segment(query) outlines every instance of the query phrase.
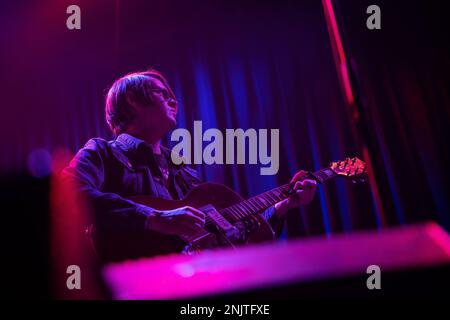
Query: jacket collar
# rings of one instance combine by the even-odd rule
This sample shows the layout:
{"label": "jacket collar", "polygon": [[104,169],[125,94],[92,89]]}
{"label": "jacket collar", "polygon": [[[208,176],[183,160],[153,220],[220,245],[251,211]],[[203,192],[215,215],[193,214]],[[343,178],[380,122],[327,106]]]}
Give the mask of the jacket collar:
{"label": "jacket collar", "polygon": [[120,146],[124,151],[137,150],[141,145],[145,145],[147,147],[148,147],[147,143],[145,141],[126,133],[121,133],[116,139],[117,143],[118,141]]}
{"label": "jacket collar", "polygon": [[[118,142],[118,146],[125,152],[137,152],[140,148],[144,148],[153,154],[152,148],[143,140],[126,133],[122,133],[116,138],[116,142]],[[161,146],[161,152],[170,162],[172,152],[170,149],[163,146]],[[175,168],[181,168],[184,164],[176,165],[172,163]],[[177,154],[175,157],[179,157]]]}

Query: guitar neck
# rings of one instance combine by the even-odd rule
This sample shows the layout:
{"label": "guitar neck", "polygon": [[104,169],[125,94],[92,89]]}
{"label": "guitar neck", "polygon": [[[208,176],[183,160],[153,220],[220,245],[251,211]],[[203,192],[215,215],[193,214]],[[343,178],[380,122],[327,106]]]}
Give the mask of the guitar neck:
{"label": "guitar neck", "polygon": [[[287,198],[296,191],[293,191],[294,183],[288,183],[243,201],[230,207],[221,210],[221,213],[228,219],[235,222],[262,212],[279,202]],[[303,179],[311,179],[315,180],[319,183],[323,183],[328,180],[338,175],[335,172],[329,168],[325,168],[316,172],[307,174]]]}

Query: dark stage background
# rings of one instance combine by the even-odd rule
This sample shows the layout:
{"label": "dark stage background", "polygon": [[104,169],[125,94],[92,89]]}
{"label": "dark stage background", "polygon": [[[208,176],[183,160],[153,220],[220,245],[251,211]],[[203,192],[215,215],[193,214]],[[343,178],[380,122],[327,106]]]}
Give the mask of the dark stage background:
{"label": "dark stage background", "polygon": [[[259,176],[259,165],[245,166],[202,166],[198,168],[205,180],[224,183],[247,197],[288,181],[298,169],[316,170],[335,160],[348,156],[362,156],[351,130],[352,122],[339,82],[323,8],[322,1],[82,1],[2,1],[0,12],[1,55],[0,80],[2,111],[0,169],[3,176],[11,176],[30,170],[45,174],[45,164],[34,170],[36,163],[63,148],[74,154],[90,137],[112,138],[104,120],[104,93],[114,80],[126,73],[153,67],[165,74],[176,93],[180,103],[179,126],[192,130],[193,120],[203,120],[203,128],[280,128],[280,170],[277,176]],[[336,233],[406,224],[433,219],[450,230],[449,165],[449,55],[443,2],[377,1],[382,10],[382,30],[369,31],[366,27],[368,1],[333,1],[361,117],[359,136],[368,144],[385,214],[384,218],[376,208],[368,185],[354,185],[341,179],[320,187],[312,205],[289,213],[284,238]],[[81,7],[81,30],[67,30],[66,25],[66,7],[75,3]]]}

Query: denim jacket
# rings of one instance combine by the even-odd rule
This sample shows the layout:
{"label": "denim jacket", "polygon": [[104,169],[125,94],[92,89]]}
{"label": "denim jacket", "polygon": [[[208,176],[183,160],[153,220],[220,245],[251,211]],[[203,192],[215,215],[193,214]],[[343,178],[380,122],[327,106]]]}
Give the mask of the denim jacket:
{"label": "denim jacket", "polygon": [[[118,136],[115,140],[107,141],[101,138],[90,139],[83,148],[79,150],[63,173],[64,178],[74,180],[80,192],[86,195],[93,209],[93,219],[95,228],[103,235],[98,240],[97,246],[101,247],[106,260],[119,260],[154,255],[149,235],[145,228],[147,217],[152,213],[153,209],[127,199],[128,196],[145,195],[169,199],[181,199],[191,189],[202,182],[197,172],[184,164],[176,165],[170,160],[170,150],[162,146],[162,154],[168,159],[169,167],[169,183],[172,187],[170,192],[164,184],[160,170],[155,160],[152,150],[144,141],[125,133]],[[274,209],[270,208],[262,214],[279,234],[281,222],[274,214]],[[119,248],[110,249],[108,244],[120,236],[122,242]]]}

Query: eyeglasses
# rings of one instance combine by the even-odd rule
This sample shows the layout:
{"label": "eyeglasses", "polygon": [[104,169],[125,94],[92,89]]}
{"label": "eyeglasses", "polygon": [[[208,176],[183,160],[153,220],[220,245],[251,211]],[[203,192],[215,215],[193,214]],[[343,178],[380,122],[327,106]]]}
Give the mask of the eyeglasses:
{"label": "eyeglasses", "polygon": [[150,89],[151,91],[161,95],[164,99],[165,101],[169,101],[171,99],[175,100],[175,98],[171,95],[167,89],[161,89],[157,88],[159,89]]}

